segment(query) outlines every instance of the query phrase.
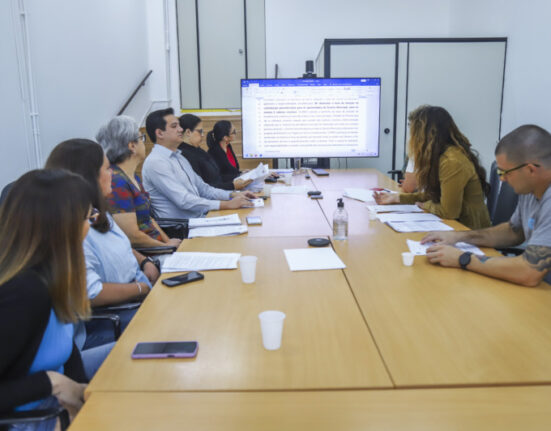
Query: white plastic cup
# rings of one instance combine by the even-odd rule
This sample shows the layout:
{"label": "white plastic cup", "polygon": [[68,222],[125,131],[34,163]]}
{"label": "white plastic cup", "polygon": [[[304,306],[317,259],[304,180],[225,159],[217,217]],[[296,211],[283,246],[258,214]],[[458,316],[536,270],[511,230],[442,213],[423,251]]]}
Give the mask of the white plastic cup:
{"label": "white plastic cup", "polygon": [[256,270],[257,256],[241,256],[239,259],[239,264],[243,283],[254,283],[255,281]]}
{"label": "white plastic cup", "polygon": [[414,254],[410,252],[403,252],[402,255],[402,261],[405,266],[412,266],[414,261]]}
{"label": "white plastic cup", "polygon": [[261,312],[258,316],[260,321],[263,345],[266,350],[278,350],[281,346],[283,326],[284,320],[286,316],[284,312],[271,310]]}
{"label": "white plastic cup", "polygon": [[287,186],[291,186],[292,184],[292,175],[291,173],[287,173],[286,175],[285,173],[284,181]]}
{"label": "white plastic cup", "polygon": [[263,195],[267,197],[271,196],[272,185],[266,184],[265,183],[263,191]]}
{"label": "white plastic cup", "polygon": [[374,211],[368,209],[368,212],[369,220],[376,220],[377,218],[377,213]]}

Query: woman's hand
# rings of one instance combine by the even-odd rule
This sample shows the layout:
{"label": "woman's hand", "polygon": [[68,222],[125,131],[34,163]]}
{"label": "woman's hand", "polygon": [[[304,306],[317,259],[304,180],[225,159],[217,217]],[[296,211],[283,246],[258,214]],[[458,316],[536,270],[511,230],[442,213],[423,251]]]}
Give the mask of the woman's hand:
{"label": "woman's hand", "polygon": [[244,188],[254,181],[252,179],[246,180],[244,180],[237,178],[235,179],[234,179],[233,183],[235,190],[240,190]]}
{"label": "woman's hand", "polygon": [[394,204],[398,204],[400,202],[399,199],[399,194],[395,193],[377,192],[373,192],[373,196],[377,204],[382,205]]}
{"label": "woman's hand", "polygon": [[150,262],[146,262],[143,268],[143,271],[146,276],[152,285],[154,285],[158,278],[160,274],[159,271],[154,263]]}
{"label": "woman's hand", "polygon": [[424,207],[424,203],[422,202],[416,202],[415,205],[421,209],[425,210],[423,209],[426,209]]}
{"label": "woman's hand", "polygon": [[85,384],[78,383],[66,376],[57,372],[51,371],[46,371],[47,374],[50,380],[52,388],[52,393],[58,400],[63,407],[67,409],[72,419],[77,414],[84,402],[84,391],[87,385]]}
{"label": "woman's hand", "polygon": [[182,240],[178,238],[170,238],[166,244],[169,246],[173,246],[177,247],[181,244]]}

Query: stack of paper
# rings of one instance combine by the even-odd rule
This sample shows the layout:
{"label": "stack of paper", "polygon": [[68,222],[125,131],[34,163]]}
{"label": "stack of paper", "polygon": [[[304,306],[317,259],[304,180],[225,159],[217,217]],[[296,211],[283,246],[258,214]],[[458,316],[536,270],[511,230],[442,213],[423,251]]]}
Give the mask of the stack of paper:
{"label": "stack of paper", "polygon": [[240,256],[240,253],[216,253],[194,252],[176,252],[166,258],[162,265],[161,272],[164,273],[171,272],[194,271],[208,270],[229,269],[237,269],[237,262]]}
{"label": "stack of paper", "polygon": [[365,206],[369,209],[367,210],[377,213],[385,213],[390,212],[397,213],[423,212],[423,210],[416,205],[407,205],[403,204],[391,205],[373,205],[369,204]]}
{"label": "stack of paper", "polygon": [[250,202],[252,207],[264,207],[264,201],[262,198],[258,198],[256,199],[251,199]]}
{"label": "stack of paper", "polygon": [[189,218],[189,227],[192,228],[204,227],[217,226],[240,225],[241,221],[237,213],[228,215],[215,217],[204,218]]}
{"label": "stack of paper", "polygon": [[305,186],[286,186],[276,185],[278,186],[273,186],[271,189],[271,194],[306,194],[307,190]]}
{"label": "stack of paper", "polygon": [[336,269],[341,269],[346,267],[338,256],[331,247],[326,247],[322,248],[290,249],[285,249],[284,251],[287,262],[291,271],[315,270]]}
{"label": "stack of paper", "polygon": [[385,223],[394,230],[401,233],[408,232],[419,232],[442,231],[450,231],[454,229],[440,221],[389,221]]}
{"label": "stack of paper", "polygon": [[193,228],[189,230],[188,238],[205,237],[223,236],[234,235],[238,235],[247,232],[247,225],[230,225],[228,226],[221,226],[201,227]]}
{"label": "stack of paper", "polygon": [[[426,250],[433,245],[438,243],[433,242],[422,244],[418,241],[407,239],[407,244],[411,252],[415,255],[426,255]],[[466,252],[470,252],[477,255],[484,255],[484,253],[477,247],[471,244],[463,242],[459,242],[454,245],[457,248],[462,250]]]}
{"label": "stack of paper", "polygon": [[377,217],[381,222],[385,223],[390,221],[395,222],[409,222],[413,221],[417,222],[422,221],[437,221],[441,220],[440,217],[430,213],[425,213],[388,213],[378,214]]}

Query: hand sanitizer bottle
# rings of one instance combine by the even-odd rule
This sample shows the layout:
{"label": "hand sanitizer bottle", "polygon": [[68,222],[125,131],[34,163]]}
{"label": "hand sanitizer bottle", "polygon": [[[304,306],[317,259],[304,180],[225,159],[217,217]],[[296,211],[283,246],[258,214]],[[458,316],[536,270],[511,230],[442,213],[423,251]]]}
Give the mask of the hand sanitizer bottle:
{"label": "hand sanitizer bottle", "polygon": [[333,240],[346,240],[348,236],[348,215],[344,207],[344,203],[342,198],[336,200],[338,203],[337,208],[333,216]]}

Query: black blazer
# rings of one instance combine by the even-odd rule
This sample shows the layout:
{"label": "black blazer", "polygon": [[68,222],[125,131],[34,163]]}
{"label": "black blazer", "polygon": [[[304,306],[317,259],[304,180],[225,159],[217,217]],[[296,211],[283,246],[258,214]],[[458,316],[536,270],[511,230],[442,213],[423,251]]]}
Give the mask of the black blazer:
{"label": "black blazer", "polygon": [[184,142],[178,147],[182,154],[189,162],[195,172],[202,178],[204,182],[214,187],[226,190],[234,190],[234,187],[232,179],[224,180],[217,165],[212,156],[201,148],[195,147]]}
{"label": "black blazer", "polygon": [[208,153],[210,154],[217,164],[223,179],[226,181],[234,179],[240,175],[239,164],[230,143],[228,147],[236,162],[236,167],[233,166],[229,161],[226,154],[219,144],[209,148]]}

